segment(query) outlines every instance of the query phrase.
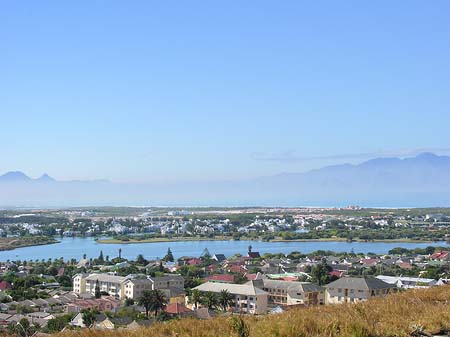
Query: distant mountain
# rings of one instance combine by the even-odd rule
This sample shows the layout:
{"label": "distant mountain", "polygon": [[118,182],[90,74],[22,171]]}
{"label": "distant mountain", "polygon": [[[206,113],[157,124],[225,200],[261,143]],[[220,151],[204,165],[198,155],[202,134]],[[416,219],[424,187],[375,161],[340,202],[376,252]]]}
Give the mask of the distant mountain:
{"label": "distant mountain", "polygon": [[56,182],[56,180],[48,175],[49,174],[44,173],[43,175],[36,179],[36,181],[45,182]]}
{"label": "distant mountain", "polygon": [[10,171],[12,172],[8,172],[0,176],[0,182],[23,182],[29,181],[33,180],[22,172],[18,171]]}
{"label": "distant mountain", "polygon": [[43,175],[36,179],[31,178],[24,173],[20,171],[12,171],[4,174],[0,176],[0,184],[1,182],[12,183],[18,183],[39,182],[56,182],[56,180],[51,177],[47,174],[43,174]]}
{"label": "distant mountain", "polygon": [[330,166],[302,173],[287,173],[241,181],[192,182],[173,184],[119,184],[101,180],[91,181],[57,181],[45,174],[37,179],[32,179],[20,172],[10,172],[0,177],[0,205],[17,206],[143,205],[212,206],[266,205],[271,206],[343,206],[354,204],[370,207],[403,207],[450,206],[450,157],[437,155],[430,153],[423,153],[414,157],[406,158],[376,158],[356,165],[348,164]]}

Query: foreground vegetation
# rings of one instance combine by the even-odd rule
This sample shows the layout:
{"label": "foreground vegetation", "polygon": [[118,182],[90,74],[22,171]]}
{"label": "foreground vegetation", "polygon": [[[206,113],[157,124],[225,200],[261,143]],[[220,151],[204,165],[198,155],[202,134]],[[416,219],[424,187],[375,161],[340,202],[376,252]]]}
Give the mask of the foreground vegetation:
{"label": "foreground vegetation", "polygon": [[221,317],[203,321],[192,319],[175,320],[165,323],[156,323],[152,327],[129,331],[125,330],[115,332],[94,330],[74,331],[67,331],[57,336],[70,337],[80,336],[89,337],[131,337],[152,336],[157,337],[168,336],[201,337],[245,336],[247,328],[250,336],[273,336],[298,337],[302,336],[335,337],[416,336],[431,334],[446,333],[450,331],[450,286],[444,286],[423,290],[411,290],[384,298],[374,299],[364,303],[343,305],[334,305],[294,309],[286,313],[261,317],[244,317],[244,328],[239,322],[239,318]]}

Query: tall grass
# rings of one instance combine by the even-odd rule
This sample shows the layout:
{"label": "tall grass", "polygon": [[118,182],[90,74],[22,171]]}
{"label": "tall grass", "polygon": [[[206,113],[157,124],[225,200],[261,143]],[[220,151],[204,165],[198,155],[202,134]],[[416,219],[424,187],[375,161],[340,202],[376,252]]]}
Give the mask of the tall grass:
{"label": "tall grass", "polygon": [[[334,305],[294,309],[282,314],[259,317],[246,317],[244,320],[250,331],[250,337],[265,336],[282,337],[305,337],[309,336],[328,337],[343,337],[410,336],[415,331],[421,330],[432,334],[450,331],[450,285],[422,290],[411,290],[383,298],[373,299],[367,302],[355,304]],[[135,330],[101,331],[97,330],[69,331],[59,335],[66,337],[163,337],[213,337],[238,336],[228,317],[219,317],[211,320],[204,321],[193,319],[185,319],[156,324],[151,327]]]}

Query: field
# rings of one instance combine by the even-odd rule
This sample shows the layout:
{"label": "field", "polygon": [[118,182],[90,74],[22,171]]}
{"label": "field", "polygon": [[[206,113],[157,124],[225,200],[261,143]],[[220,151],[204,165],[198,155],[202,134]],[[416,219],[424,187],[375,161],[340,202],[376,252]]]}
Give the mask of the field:
{"label": "field", "polygon": [[[282,314],[259,317],[245,317],[244,321],[249,328],[249,337],[265,336],[274,337],[305,337],[309,336],[328,337],[352,337],[425,336],[438,333],[445,334],[450,331],[450,285],[423,290],[412,290],[392,295],[386,298],[375,299],[364,303],[343,305],[333,305],[309,308],[294,309]],[[60,334],[61,337],[142,337],[146,336],[159,337],[173,336],[184,337],[209,337],[240,336],[231,328],[230,317],[220,317],[205,321],[190,319],[174,320],[167,323],[158,323],[149,328],[134,330],[101,331],[97,330],[69,331]]]}

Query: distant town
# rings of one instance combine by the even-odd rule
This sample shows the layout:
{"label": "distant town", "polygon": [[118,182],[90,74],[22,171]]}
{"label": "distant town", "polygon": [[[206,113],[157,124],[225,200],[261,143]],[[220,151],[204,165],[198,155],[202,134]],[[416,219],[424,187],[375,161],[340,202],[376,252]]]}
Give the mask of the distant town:
{"label": "distant town", "polygon": [[[435,287],[447,284],[450,278],[450,255],[446,245],[449,233],[450,209],[368,209],[353,206],[345,208],[226,208],[220,209],[114,208],[47,210],[3,210],[0,217],[1,249],[8,250],[37,245],[48,245],[49,259],[35,259],[31,256],[23,260],[0,259],[0,330],[11,333],[21,333],[16,329],[25,329],[30,337],[34,333],[48,334],[70,329],[131,329],[186,317],[205,319],[233,313],[244,315],[278,314],[296,308],[363,301],[411,289]],[[250,242],[267,241],[296,241],[316,240],[353,241],[439,242],[443,245],[409,249],[398,247],[381,254],[354,252],[338,252],[319,250],[312,252],[269,253],[255,250]],[[245,254],[237,253],[231,256],[218,252],[211,253],[206,247],[195,255],[175,256],[170,247],[175,240],[249,240]],[[52,257],[51,244],[56,244],[63,237],[87,237],[98,237],[98,252],[93,256],[83,254],[77,258]],[[104,254],[102,248],[118,242],[124,244],[163,242],[168,246],[159,258],[149,258],[143,252],[132,259],[123,257],[122,247],[112,256]]]}

